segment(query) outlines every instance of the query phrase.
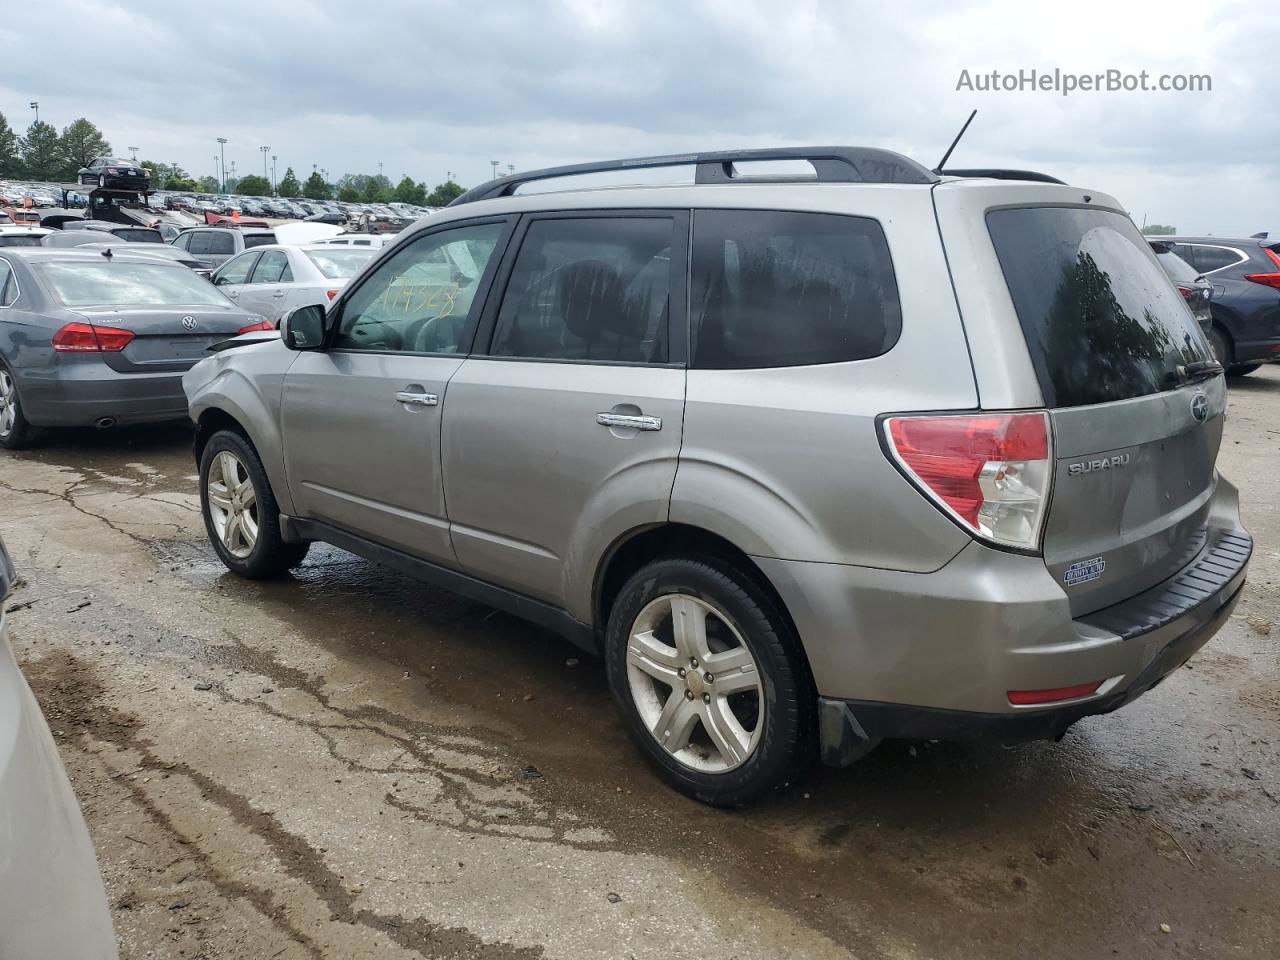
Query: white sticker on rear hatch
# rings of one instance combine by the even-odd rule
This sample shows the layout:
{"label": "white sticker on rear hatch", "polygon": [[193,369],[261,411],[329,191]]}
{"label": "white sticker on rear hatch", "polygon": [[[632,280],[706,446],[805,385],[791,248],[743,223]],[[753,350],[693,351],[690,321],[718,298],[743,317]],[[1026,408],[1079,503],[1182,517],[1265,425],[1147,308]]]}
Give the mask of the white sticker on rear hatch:
{"label": "white sticker on rear hatch", "polygon": [[1066,586],[1074,586],[1100,578],[1106,567],[1106,562],[1102,557],[1072,563],[1064,573],[1063,579]]}

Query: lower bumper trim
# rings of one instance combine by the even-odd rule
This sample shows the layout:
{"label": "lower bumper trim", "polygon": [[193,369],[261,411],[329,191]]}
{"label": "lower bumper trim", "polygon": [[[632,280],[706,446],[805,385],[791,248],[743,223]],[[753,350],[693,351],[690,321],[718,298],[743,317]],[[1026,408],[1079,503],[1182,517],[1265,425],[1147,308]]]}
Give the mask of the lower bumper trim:
{"label": "lower bumper trim", "polygon": [[1167,643],[1142,673],[1123,689],[1092,700],[1050,709],[993,714],[870,701],[819,698],[819,731],[823,763],[839,766],[851,763],[883,739],[893,738],[919,740],[984,740],[1007,743],[1060,739],[1075,722],[1086,716],[1110,713],[1151,690],[1198,651],[1226,622],[1239,599],[1244,585],[1240,583],[1225,602],[1206,620]]}

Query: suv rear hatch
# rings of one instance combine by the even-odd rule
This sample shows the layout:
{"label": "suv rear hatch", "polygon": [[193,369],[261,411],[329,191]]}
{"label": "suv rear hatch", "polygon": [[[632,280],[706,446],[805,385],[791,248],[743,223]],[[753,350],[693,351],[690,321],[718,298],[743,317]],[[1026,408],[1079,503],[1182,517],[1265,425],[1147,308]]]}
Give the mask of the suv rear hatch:
{"label": "suv rear hatch", "polygon": [[[1058,191],[1050,203],[984,205],[981,212],[995,257],[986,257],[987,282],[1004,281],[1008,299],[988,293],[985,307],[1000,315],[993,323],[970,324],[970,311],[963,312],[975,355],[983,349],[982,334],[1007,340],[998,353],[1009,366],[996,393],[1011,406],[1043,407],[1049,411],[1055,465],[1042,538],[1044,562],[1068,595],[1073,615],[1080,617],[1125,600],[1171,577],[1197,555],[1208,539],[1207,519],[1216,485],[1215,462],[1221,438],[1226,396],[1224,379],[1213,370],[1211,349],[1187,306],[1128,217],[1066,188],[1041,188]],[[971,242],[978,238],[972,224],[966,232]],[[1015,347],[1025,343],[1025,358]]]}

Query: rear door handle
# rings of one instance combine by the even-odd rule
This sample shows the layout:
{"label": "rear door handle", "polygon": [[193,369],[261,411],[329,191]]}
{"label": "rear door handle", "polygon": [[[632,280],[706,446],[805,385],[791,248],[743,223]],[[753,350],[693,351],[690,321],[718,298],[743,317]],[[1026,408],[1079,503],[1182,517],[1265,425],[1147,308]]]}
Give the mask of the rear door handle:
{"label": "rear door handle", "polygon": [[421,406],[434,406],[438,404],[438,395],[430,393],[418,393],[414,392],[400,391],[395,394],[395,399],[399,402],[405,404]]}
{"label": "rear door handle", "polygon": [[601,412],[596,414],[596,423],[607,427],[628,428],[646,431],[659,431],[663,425],[660,417],[621,414],[609,412]]}

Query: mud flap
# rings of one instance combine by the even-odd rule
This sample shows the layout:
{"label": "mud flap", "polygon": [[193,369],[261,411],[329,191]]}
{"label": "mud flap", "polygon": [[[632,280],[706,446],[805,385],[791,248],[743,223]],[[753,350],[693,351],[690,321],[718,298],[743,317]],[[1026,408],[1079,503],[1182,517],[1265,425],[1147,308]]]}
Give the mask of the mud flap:
{"label": "mud flap", "polygon": [[873,750],[883,739],[868,735],[851,710],[847,702],[842,700],[819,698],[819,727],[821,758],[824,764],[838,767],[849,766]]}

